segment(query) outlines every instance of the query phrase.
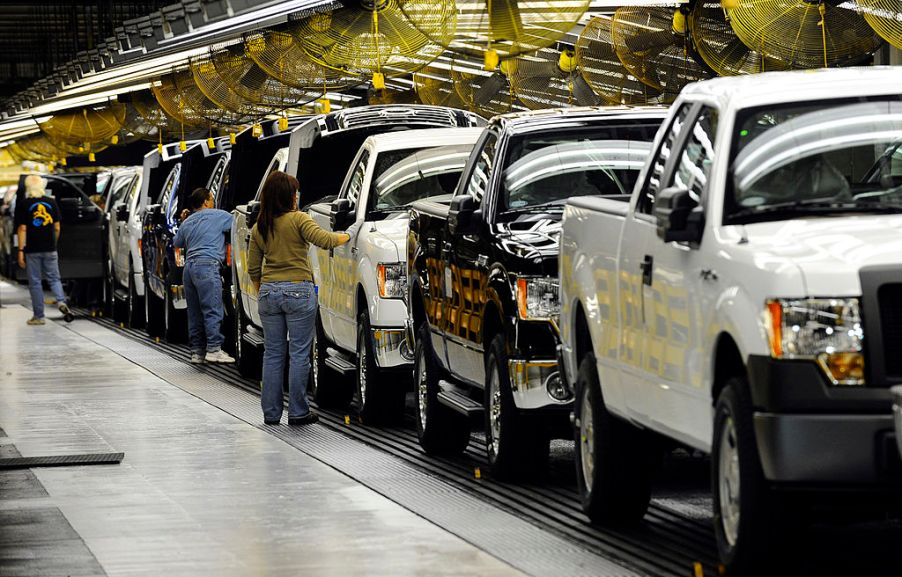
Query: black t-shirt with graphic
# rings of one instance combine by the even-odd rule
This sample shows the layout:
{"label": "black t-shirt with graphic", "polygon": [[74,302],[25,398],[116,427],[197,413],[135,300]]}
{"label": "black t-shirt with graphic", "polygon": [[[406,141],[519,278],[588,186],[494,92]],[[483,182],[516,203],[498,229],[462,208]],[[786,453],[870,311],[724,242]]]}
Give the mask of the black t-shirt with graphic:
{"label": "black t-shirt with graphic", "polygon": [[54,224],[60,221],[60,214],[56,201],[51,197],[46,195],[38,198],[20,198],[17,202],[15,220],[16,231],[20,225],[26,225],[26,241],[24,251],[28,253],[43,252],[51,252],[56,250],[56,241],[54,233]]}

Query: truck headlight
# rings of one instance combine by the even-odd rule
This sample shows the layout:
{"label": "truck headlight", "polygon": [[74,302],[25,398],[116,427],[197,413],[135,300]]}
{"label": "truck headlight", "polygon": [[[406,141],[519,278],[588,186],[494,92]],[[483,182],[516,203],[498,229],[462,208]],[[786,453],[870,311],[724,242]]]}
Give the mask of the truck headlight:
{"label": "truck headlight", "polygon": [[788,359],[814,359],[834,385],[865,385],[863,345],[863,331],[858,298],[813,298],[809,299],[781,299],[769,300],[766,305],[766,325],[772,357]]}
{"label": "truck headlight", "polygon": [[560,312],[559,289],[559,283],[557,279],[542,277],[518,277],[516,284],[516,295],[519,317],[524,320],[549,320],[557,322]]}
{"label": "truck headlight", "polygon": [[377,266],[377,272],[379,295],[383,298],[404,298],[406,295],[406,263],[379,263]]}

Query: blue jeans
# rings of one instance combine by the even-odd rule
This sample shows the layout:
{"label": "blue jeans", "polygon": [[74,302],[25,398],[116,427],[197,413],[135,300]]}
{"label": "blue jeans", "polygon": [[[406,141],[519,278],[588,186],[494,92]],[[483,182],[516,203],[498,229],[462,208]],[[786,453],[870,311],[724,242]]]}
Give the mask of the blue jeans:
{"label": "blue jeans", "polygon": [[51,252],[25,253],[26,267],[34,318],[44,318],[44,298],[42,286],[42,275],[45,277],[58,304],[66,303],[66,297],[61,284],[58,262],[58,254],[55,250]]}
{"label": "blue jeans", "polygon": [[261,286],[258,297],[258,308],[264,333],[265,348],[263,358],[263,388],[261,402],[265,421],[275,421],[281,418],[283,407],[282,395],[283,391],[284,367],[287,345],[289,356],[289,418],[304,417],[310,412],[306,394],[310,363],[310,353],[317,307],[317,300],[313,282],[268,282]]}
{"label": "blue jeans", "polygon": [[198,258],[186,262],[183,274],[183,282],[187,306],[189,342],[192,353],[202,355],[206,352],[216,352],[221,349],[224,339],[220,329],[223,318],[222,281],[220,273],[220,264],[216,259]]}

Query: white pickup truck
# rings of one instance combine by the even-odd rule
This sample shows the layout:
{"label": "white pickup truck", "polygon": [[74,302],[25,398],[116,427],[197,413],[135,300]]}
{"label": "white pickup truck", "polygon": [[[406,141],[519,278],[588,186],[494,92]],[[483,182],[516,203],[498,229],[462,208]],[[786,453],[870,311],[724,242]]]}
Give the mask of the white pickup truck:
{"label": "white pickup truck", "polygon": [[758,574],[792,538],[784,529],[805,520],[803,503],[832,504],[842,498],[889,493],[884,506],[899,502],[900,463],[895,444],[890,386],[902,382],[902,160],[902,68],[876,68],[774,73],[711,80],[687,86],[673,105],[629,202],[587,197],[571,200],[565,211],[561,244],[561,361],[577,399],[574,416],[578,481],[584,509],[594,522],[637,522],[648,506],[653,465],[662,445],[682,445],[710,454],[715,531],[720,557],[730,575]]}
{"label": "white pickup truck", "polygon": [[[441,197],[448,203],[471,150],[482,132],[483,128],[438,128],[372,135],[363,143],[346,176],[337,199],[331,203],[313,204],[308,212],[326,230],[343,230],[353,223],[360,223],[358,235],[351,242],[330,251],[310,246],[310,259],[319,299],[319,312],[313,349],[312,388],[318,401],[339,403],[351,397],[354,408],[364,422],[395,420],[403,411],[413,357],[405,337],[409,316],[406,300],[406,252],[410,203],[429,197]],[[345,378],[325,378],[320,374],[328,367],[342,374],[356,374],[353,387]]]}

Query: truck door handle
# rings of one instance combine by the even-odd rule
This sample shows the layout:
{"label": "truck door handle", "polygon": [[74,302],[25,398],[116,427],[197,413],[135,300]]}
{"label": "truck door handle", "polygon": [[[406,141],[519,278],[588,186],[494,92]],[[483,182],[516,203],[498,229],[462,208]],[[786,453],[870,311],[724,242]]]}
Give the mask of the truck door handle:
{"label": "truck door handle", "polygon": [[640,269],[642,273],[642,281],[644,285],[651,286],[652,284],[653,258],[651,255],[645,255],[644,260],[640,264]]}
{"label": "truck door handle", "polygon": [[356,246],[352,246],[350,249],[350,251],[352,255],[356,255],[358,252],[358,247]]}
{"label": "truck door handle", "polygon": [[446,254],[451,252],[452,248],[452,243],[447,241],[443,243],[443,251],[442,249],[443,254]]}

